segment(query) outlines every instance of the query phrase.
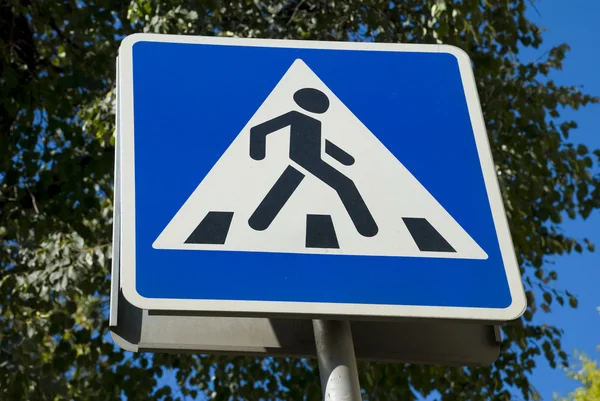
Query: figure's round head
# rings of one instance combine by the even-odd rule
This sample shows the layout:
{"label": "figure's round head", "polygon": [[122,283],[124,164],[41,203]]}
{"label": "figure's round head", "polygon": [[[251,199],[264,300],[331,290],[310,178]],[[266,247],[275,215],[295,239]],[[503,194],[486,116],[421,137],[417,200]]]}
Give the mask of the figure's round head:
{"label": "figure's round head", "polygon": [[310,112],[319,114],[324,113],[328,110],[329,106],[329,99],[324,93],[319,90],[312,88],[304,88],[295,92],[293,97],[295,102],[302,108]]}

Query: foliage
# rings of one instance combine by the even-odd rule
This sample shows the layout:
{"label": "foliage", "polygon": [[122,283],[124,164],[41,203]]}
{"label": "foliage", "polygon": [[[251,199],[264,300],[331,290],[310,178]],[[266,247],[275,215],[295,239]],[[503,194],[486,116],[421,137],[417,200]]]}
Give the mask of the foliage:
{"label": "foliage", "polygon": [[[554,255],[593,249],[593,245],[570,237],[560,229],[563,217],[586,217],[600,205],[599,179],[590,172],[600,153],[569,142],[576,123],[559,117],[564,108],[575,109],[599,101],[576,88],[557,85],[548,75],[562,67],[568,45],[551,48],[541,60],[527,61],[519,59],[520,47],[541,47],[542,31],[525,17],[528,0],[409,0],[392,2],[379,0],[146,0],[97,0],[90,2],[70,0],[0,0],[0,259],[0,400],[107,400],[126,395],[128,400],[173,400],[203,392],[217,399],[317,399],[319,389],[313,361],[206,356],[129,354],[115,348],[107,335],[107,304],[111,234],[115,57],[120,38],[134,32],[150,32],[318,40],[371,40],[383,42],[446,43],[464,48],[473,59],[478,87],[514,241],[526,283],[529,306],[523,318],[503,328],[505,339],[501,356],[493,366],[466,369],[406,364],[361,364],[361,378],[368,400],[400,400],[438,390],[445,400],[510,399],[509,389],[515,389],[527,400],[537,396],[527,377],[535,366],[534,357],[543,353],[552,365],[566,362],[558,328],[533,324],[532,316],[557,304],[576,307],[578,300],[569,292],[556,290],[557,272],[548,269],[547,259]],[[158,381],[166,370],[175,372],[178,388],[173,392]]]}
{"label": "foliage", "polygon": [[570,377],[580,382],[581,386],[576,389],[566,397],[555,397],[555,401],[600,401],[600,368],[597,363],[598,362],[592,360],[584,354],[579,355],[579,369],[577,370],[572,368],[568,373]]}
{"label": "foliage", "polygon": [[[600,368],[597,362],[591,359],[586,354],[582,353],[578,355],[578,362],[576,366],[571,367],[566,371],[569,377],[579,382],[581,386],[577,388],[566,397],[559,397],[555,395],[555,401],[600,401]],[[600,306],[598,309],[600,313]]]}

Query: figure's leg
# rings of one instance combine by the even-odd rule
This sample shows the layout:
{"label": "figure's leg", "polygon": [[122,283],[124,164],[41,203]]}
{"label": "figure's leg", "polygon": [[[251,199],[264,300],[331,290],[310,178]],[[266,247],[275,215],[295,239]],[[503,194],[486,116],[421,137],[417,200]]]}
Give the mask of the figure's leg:
{"label": "figure's leg", "polygon": [[248,221],[249,224],[253,229],[261,231],[267,229],[272,222],[304,178],[303,174],[291,166],[288,166],[256,209]]}
{"label": "figure's leg", "polygon": [[338,188],[337,190],[338,194],[357,230],[360,234],[366,237],[374,237],[378,232],[378,227],[368,208],[358,190],[352,180],[346,179],[337,184]]}
{"label": "figure's leg", "polygon": [[325,162],[322,161],[311,166],[309,171],[336,191],[355,226],[358,232],[365,237],[374,237],[378,232],[378,227],[362,197],[356,186],[352,180]]}

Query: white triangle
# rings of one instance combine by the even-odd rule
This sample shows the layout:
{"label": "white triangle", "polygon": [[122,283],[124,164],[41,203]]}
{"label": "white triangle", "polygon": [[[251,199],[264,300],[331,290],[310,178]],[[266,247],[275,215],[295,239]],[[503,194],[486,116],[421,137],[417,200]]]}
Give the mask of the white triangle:
{"label": "white triangle", "polygon": [[[487,254],[399,161],[326,86],[304,62],[298,59],[292,65],[268,97],[155,241],[153,247],[157,249],[204,250],[394,256],[487,259]],[[249,156],[250,128],[295,109],[322,121],[322,159],[354,182],[378,226],[378,233],[370,238],[359,235],[336,191],[289,159],[290,127],[284,128],[267,136],[266,157],[258,162]],[[290,165],[306,176],[268,228],[262,231],[253,230],[247,221],[285,169]],[[209,212],[233,212],[233,217],[224,244],[201,244],[185,242]],[[425,218],[451,246],[455,252],[421,251],[402,218],[412,218]],[[331,216],[340,248],[307,248],[306,243],[307,214]],[[295,103],[293,96],[296,91],[306,87],[318,89],[326,94],[330,102],[329,109],[323,114],[310,114]],[[324,152],[326,138],[354,157],[355,163],[346,167]]]}

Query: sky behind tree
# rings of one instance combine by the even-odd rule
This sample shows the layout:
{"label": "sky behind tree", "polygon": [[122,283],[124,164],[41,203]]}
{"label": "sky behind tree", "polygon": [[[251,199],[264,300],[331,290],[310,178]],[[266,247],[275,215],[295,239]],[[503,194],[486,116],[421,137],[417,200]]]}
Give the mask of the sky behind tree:
{"label": "sky behind tree", "polygon": [[[594,0],[539,0],[529,10],[529,19],[545,29],[543,46],[535,52],[528,50],[521,55],[527,61],[541,56],[553,46],[563,43],[569,43],[571,50],[566,57],[563,70],[553,74],[552,78],[559,84],[583,86],[583,91],[598,96],[600,92],[600,77],[598,73],[600,61],[600,26],[596,17],[600,14],[600,1]],[[600,353],[595,349],[600,342],[600,315],[596,309],[600,304],[600,254],[598,250],[594,253],[573,254],[554,259],[559,278],[556,285],[572,292],[579,298],[578,309],[554,306],[550,313],[539,312],[535,317],[536,322],[559,326],[564,329],[563,346],[565,351],[571,353],[576,349],[586,352],[591,358],[600,359]],[[574,119],[580,126],[572,133],[572,142],[585,144],[590,149],[600,149],[600,105],[592,105],[577,111],[565,111],[561,117]],[[538,366],[534,372],[532,382],[539,390],[543,400],[551,400],[555,391],[565,396],[579,384],[568,378],[561,369],[551,369],[542,357],[538,357]],[[566,232],[579,238],[588,238],[600,249],[600,214],[596,209],[587,220],[566,221],[563,227]],[[600,171],[597,165],[594,170],[598,175]]]}

